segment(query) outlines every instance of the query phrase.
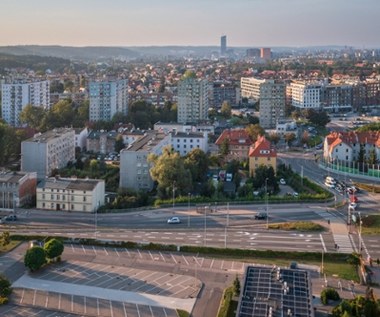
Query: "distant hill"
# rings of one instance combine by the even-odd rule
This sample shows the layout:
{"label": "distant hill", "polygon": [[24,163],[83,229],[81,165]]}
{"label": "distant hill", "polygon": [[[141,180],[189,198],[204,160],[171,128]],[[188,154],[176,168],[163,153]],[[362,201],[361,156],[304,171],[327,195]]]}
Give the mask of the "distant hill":
{"label": "distant hill", "polygon": [[84,61],[117,58],[129,59],[138,57],[140,54],[129,49],[120,47],[81,47],[59,46],[48,46],[28,45],[26,46],[6,46],[0,47],[0,53],[15,55],[28,55],[45,56],[56,57],[73,60],[80,60]]}
{"label": "distant hill", "polygon": [[26,68],[31,69],[35,71],[40,71],[44,72],[48,69],[55,71],[60,71],[68,67],[72,66],[72,62],[70,60],[61,58],[53,57],[49,57],[26,55],[13,55],[0,53],[0,74],[6,68]]}

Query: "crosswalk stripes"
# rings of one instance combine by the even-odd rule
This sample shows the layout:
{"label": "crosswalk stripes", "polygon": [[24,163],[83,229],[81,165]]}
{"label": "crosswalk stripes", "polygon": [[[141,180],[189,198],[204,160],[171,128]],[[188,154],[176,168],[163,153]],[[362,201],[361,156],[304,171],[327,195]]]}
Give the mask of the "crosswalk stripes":
{"label": "crosswalk stripes", "polygon": [[350,240],[348,234],[347,235],[343,234],[333,234],[333,236],[335,243],[338,247],[337,251],[341,253],[351,253],[354,251]]}

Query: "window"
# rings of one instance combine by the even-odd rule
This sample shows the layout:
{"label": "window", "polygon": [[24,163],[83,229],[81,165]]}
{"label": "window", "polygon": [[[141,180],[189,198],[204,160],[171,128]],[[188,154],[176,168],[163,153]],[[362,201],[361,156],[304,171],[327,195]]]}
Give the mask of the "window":
{"label": "window", "polygon": [[45,194],[42,194],[42,199],[45,199]]}
{"label": "window", "polygon": [[54,209],[54,203],[51,203],[51,209]]}
{"label": "window", "polygon": [[52,193],[51,195],[51,199],[54,199],[54,195]]}
{"label": "window", "polygon": [[42,203],[42,207],[45,208],[45,203]]}
{"label": "window", "polygon": [[60,199],[60,195],[57,195],[56,199],[59,200]]}
{"label": "window", "polygon": [[86,200],[86,196],[84,196],[83,199],[84,203]]}

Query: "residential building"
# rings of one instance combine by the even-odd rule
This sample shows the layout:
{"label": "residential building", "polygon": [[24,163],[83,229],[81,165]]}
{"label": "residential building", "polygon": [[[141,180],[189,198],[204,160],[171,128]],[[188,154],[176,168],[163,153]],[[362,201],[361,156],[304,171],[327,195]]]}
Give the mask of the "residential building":
{"label": "residential building", "polygon": [[260,57],[263,61],[267,61],[271,60],[272,55],[271,52],[271,48],[261,48],[260,51]]}
{"label": "residential building", "polygon": [[228,102],[231,106],[235,106],[239,104],[241,99],[240,94],[240,89],[233,84],[233,83],[225,81],[220,81],[212,83],[211,106],[212,106],[219,109],[221,108],[224,102]]}
{"label": "residential building", "polygon": [[1,85],[2,105],[2,117],[9,125],[17,127],[22,125],[19,117],[25,106],[30,105],[47,109],[50,107],[50,86],[49,81],[37,81],[33,82],[21,81],[16,81],[12,83],[5,83]]}
{"label": "residential building", "polygon": [[177,109],[178,107],[177,121],[180,123],[195,123],[208,120],[209,97],[209,85],[207,80],[202,79],[198,79],[192,76],[186,76],[179,81],[178,86],[178,96]]}
{"label": "residential building", "polygon": [[352,103],[353,99],[352,92],[352,85],[332,85],[330,84],[322,86],[321,93],[321,105],[322,109],[330,113],[347,112],[352,110]]}
{"label": "residential building", "polygon": [[343,164],[346,162],[357,162],[360,158],[360,150],[363,153],[364,161],[371,156],[371,150],[378,159],[380,156],[380,131],[370,131],[362,132],[350,131],[348,132],[332,132],[324,138],[324,150],[323,155],[325,160],[329,162],[339,162]]}
{"label": "residential building", "polygon": [[246,50],[246,56],[248,60],[257,60],[259,59],[261,54],[260,49],[256,48],[250,48]]}
{"label": "residential building", "polygon": [[213,134],[215,133],[215,129],[214,125],[210,124],[204,124],[200,123],[195,125],[188,124],[184,124],[168,122],[169,123],[162,122],[158,122],[154,124],[154,130],[166,133],[179,131],[180,132],[205,132],[208,134]]}
{"label": "residential building", "polygon": [[276,126],[276,133],[282,136],[289,132],[295,132],[297,129],[297,125],[295,121],[289,121],[283,120],[285,121],[279,121]]}
{"label": "residential building", "polygon": [[275,149],[269,141],[264,136],[260,136],[254,144],[250,147],[249,152],[249,175],[254,177],[255,172],[258,167],[263,166],[272,167],[276,173],[277,161],[277,153]]}
{"label": "residential building", "polygon": [[243,279],[243,283],[237,310],[236,317],[269,317],[286,316],[309,317],[314,317],[313,298],[311,280],[310,274],[308,270],[276,267],[276,266],[271,267],[247,266]]}
{"label": "residential building", "polygon": [[115,149],[115,143],[118,132],[114,131],[109,131],[109,132],[102,130],[98,131],[92,130],[88,135],[86,140],[86,144],[87,150],[88,151],[95,153],[107,154],[114,151]]}
{"label": "residential building", "polygon": [[149,131],[144,136],[128,146],[120,152],[120,188],[139,190],[144,190],[148,191],[152,189],[154,183],[150,175],[151,162],[150,164],[147,159],[149,154],[161,155],[164,147],[171,146],[171,139],[170,135],[155,131]]}
{"label": "residential building", "polygon": [[318,83],[311,83],[304,81],[299,81],[290,83],[292,96],[291,100],[294,107],[302,109],[321,109],[321,91],[322,85]]}
{"label": "residential building", "polygon": [[82,150],[86,149],[86,145],[87,139],[89,132],[87,127],[83,128],[78,128],[74,129],[75,133],[75,148],[80,148],[80,151],[84,151]]}
{"label": "residential building", "polygon": [[89,117],[90,121],[100,121],[98,120],[110,121],[116,113],[121,113],[127,116],[128,110],[128,79],[119,79],[121,80],[109,81],[98,81],[90,82],[89,87],[89,98],[90,102],[89,109]]}
{"label": "residential building", "polygon": [[223,143],[227,140],[229,153],[226,155],[227,160],[232,160],[234,159],[240,161],[247,160],[250,146],[252,145],[252,141],[245,129],[225,129],[216,141],[215,144],[220,148]]}
{"label": "residential building", "polygon": [[259,101],[259,113],[260,125],[264,128],[275,128],[278,121],[283,119],[285,115],[285,84],[274,80],[266,79],[261,79],[250,77],[241,77],[241,96],[252,100],[255,102]]}
{"label": "residential building", "polygon": [[67,166],[68,163],[75,160],[75,133],[73,129],[69,128],[60,128],[58,129],[51,130],[42,134],[40,133],[31,138],[26,140],[21,143],[21,170],[28,172],[37,172],[37,177],[39,180],[51,175],[53,170],[62,168]]}
{"label": "residential building", "polygon": [[105,193],[105,181],[96,179],[57,178],[53,177],[42,180],[37,187],[37,208],[42,209],[56,211],[85,212],[96,212],[100,207],[104,205]]}
{"label": "residential building", "polygon": [[35,172],[13,172],[0,172],[0,211],[14,211],[15,208],[21,207],[25,205],[31,204],[34,202],[34,198],[36,194],[37,176]]}
{"label": "residential building", "polygon": [[194,149],[199,149],[206,153],[208,152],[208,140],[207,133],[191,132],[180,132],[171,132],[171,142],[172,148],[176,151],[182,156],[184,156],[190,152]]}

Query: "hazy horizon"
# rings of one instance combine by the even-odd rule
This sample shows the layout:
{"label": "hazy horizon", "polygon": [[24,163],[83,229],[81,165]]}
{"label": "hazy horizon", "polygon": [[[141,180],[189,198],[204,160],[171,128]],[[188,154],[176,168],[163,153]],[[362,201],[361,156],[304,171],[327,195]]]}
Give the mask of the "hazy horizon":
{"label": "hazy horizon", "polygon": [[58,3],[50,0],[2,0],[2,9],[0,13],[0,27],[3,31],[0,40],[0,46],[27,45],[52,45],[81,47],[86,46],[111,46],[115,47],[152,46],[220,46],[220,35],[227,35],[227,46],[232,47],[290,47],[321,46],[350,46],[364,48],[380,47],[380,39],[377,34],[380,24],[380,1],[376,0],[333,0],[195,0],[189,1],[167,0],[148,0],[137,2],[129,0],[68,0]]}

